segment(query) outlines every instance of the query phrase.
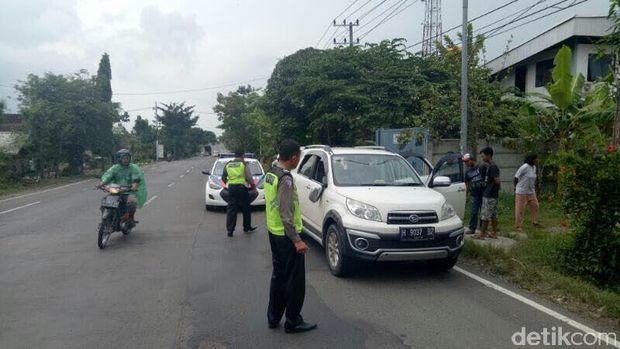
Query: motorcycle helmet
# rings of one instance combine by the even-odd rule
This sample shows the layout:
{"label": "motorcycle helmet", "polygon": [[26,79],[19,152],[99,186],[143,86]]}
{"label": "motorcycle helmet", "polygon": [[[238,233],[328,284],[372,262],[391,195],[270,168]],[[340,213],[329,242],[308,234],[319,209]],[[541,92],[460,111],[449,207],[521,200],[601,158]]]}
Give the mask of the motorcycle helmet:
{"label": "motorcycle helmet", "polygon": [[116,161],[120,164],[122,164],[122,158],[126,156],[129,157],[129,161],[131,162],[132,157],[130,151],[126,149],[121,149],[116,152]]}

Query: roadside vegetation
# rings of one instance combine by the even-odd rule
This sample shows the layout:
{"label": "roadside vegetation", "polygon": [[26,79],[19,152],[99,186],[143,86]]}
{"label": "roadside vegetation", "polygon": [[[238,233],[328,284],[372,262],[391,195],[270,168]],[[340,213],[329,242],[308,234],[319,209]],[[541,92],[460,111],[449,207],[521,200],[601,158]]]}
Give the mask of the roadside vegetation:
{"label": "roadside vegetation", "polygon": [[[31,74],[14,86],[19,94],[19,104],[22,123],[18,129],[12,130],[13,138],[12,150],[0,148],[0,195],[22,190],[35,184],[54,182],[55,178],[79,176],[97,174],[110,165],[114,152],[121,148],[132,150],[136,162],[147,162],[155,159],[155,145],[157,141],[177,159],[191,156],[201,151],[202,146],[216,142],[215,134],[196,127],[198,118],[193,107],[182,102],[162,104],[157,108],[157,117],[154,123],[138,115],[130,131],[126,127],[130,116],[112,99],[110,57],[105,53],[100,60],[97,75],[91,75],[85,70],[79,70],[76,74],[62,75],[47,73],[42,76]],[[6,105],[0,102],[0,123],[2,123]]]}
{"label": "roadside vegetation", "polygon": [[550,301],[573,311],[585,314],[590,317],[607,320],[618,329],[620,325],[620,284],[601,286],[586,278],[572,274],[563,264],[563,251],[570,248],[575,234],[570,232],[568,225],[569,220],[562,207],[553,197],[541,197],[540,222],[542,227],[538,228],[530,224],[524,224],[524,235],[517,235],[514,231],[514,197],[502,194],[498,207],[499,235],[516,239],[516,243],[510,249],[477,243],[467,238],[463,254],[466,264],[474,264]]}

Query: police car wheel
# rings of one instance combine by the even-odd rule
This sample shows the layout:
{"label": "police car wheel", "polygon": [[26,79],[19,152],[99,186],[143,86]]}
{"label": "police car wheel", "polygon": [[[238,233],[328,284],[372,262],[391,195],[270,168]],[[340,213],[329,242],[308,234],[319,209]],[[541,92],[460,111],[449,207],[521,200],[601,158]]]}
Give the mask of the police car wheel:
{"label": "police car wheel", "polygon": [[344,253],[345,243],[344,234],[341,233],[339,227],[335,224],[333,224],[328,227],[324,245],[325,247],[325,252],[329,268],[332,274],[338,277],[344,277],[350,275],[353,267],[352,262],[349,257],[345,256]]}

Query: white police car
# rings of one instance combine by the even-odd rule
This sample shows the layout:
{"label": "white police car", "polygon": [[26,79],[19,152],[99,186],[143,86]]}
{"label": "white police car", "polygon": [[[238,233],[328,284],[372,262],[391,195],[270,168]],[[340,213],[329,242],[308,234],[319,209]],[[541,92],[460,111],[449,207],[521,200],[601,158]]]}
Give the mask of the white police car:
{"label": "white police car", "polygon": [[[222,179],[224,168],[227,163],[234,159],[231,157],[222,157],[214,163],[211,171],[202,171],[208,178],[205,187],[205,206],[207,210],[214,207],[225,207],[228,205],[221,194],[225,186]],[[254,182],[258,190],[258,195],[251,203],[252,206],[265,206],[265,198],[263,188],[263,183],[264,171],[260,163],[257,159],[245,158],[245,161],[250,170]],[[227,156],[223,152],[223,156]]]}

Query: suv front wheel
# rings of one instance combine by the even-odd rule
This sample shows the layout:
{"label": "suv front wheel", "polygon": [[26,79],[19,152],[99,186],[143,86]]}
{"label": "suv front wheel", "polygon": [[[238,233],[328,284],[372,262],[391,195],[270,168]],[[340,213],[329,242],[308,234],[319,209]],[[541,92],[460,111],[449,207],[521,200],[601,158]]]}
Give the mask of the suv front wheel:
{"label": "suv front wheel", "polygon": [[343,277],[349,275],[353,267],[353,263],[350,258],[344,255],[345,243],[346,243],[344,233],[341,233],[339,227],[335,224],[331,224],[327,230],[325,241],[325,252],[328,265],[332,274],[338,277]]}

